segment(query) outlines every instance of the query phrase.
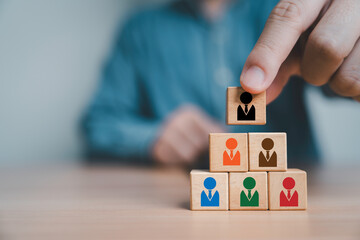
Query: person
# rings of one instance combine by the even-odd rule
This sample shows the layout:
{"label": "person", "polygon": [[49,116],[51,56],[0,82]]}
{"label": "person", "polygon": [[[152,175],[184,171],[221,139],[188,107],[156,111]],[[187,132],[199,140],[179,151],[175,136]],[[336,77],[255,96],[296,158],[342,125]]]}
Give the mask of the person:
{"label": "person", "polygon": [[220,203],[220,196],[218,191],[216,189],[214,193],[212,190],[216,187],[216,181],[214,178],[210,177],[209,177],[204,180],[204,186],[207,190],[208,194],[207,194],[204,189],[201,193],[201,206],[204,207],[219,207]]}
{"label": "person", "polygon": [[237,113],[237,119],[238,121],[245,120],[255,120],[256,112],[254,105],[251,105],[250,110],[248,105],[250,104],[252,100],[252,96],[251,94],[247,92],[243,92],[240,96],[240,102],[244,104],[245,106],[244,110],[241,105],[238,106]]}
{"label": "person", "polygon": [[277,155],[276,151],[273,151],[270,155],[270,150],[272,150],[274,146],[274,144],[273,140],[269,138],[265,138],[262,142],[262,147],[266,152],[266,154],[263,153],[263,151],[260,151],[259,156],[259,167],[276,167],[277,165]]}
{"label": "person", "polygon": [[295,186],[295,181],[293,178],[289,177],[288,177],[283,180],[283,186],[287,191],[286,195],[284,191],[281,191],[280,194],[280,207],[297,206],[298,206],[298,193],[295,189],[293,193],[291,193],[291,191]]}
{"label": "person", "polygon": [[227,149],[229,149],[230,153],[230,156],[227,150],[224,150],[223,155],[223,165],[240,165],[241,161],[241,159],[240,152],[236,150],[234,154],[234,149],[236,148],[238,144],[235,138],[228,138],[225,144]]}
{"label": "person", "polygon": [[251,177],[248,177],[244,179],[243,184],[244,188],[249,191],[246,194],[244,190],[241,191],[240,196],[240,206],[251,206],[258,207],[259,205],[259,194],[257,190],[253,191],[251,190],[255,188],[256,184],[256,183],[255,179]]}
{"label": "person", "polygon": [[[130,17],[120,32],[110,57],[104,69],[99,87],[83,120],[83,127],[90,155],[95,158],[109,156],[118,159],[131,161],[154,162],[167,165],[189,165],[199,160],[208,147],[208,132],[236,132],[267,131],[288,132],[288,163],[290,167],[297,163],[315,162],[319,155],[304,103],[304,92],[305,82],[331,89],[336,93],[360,101],[360,57],[360,27],[360,0],[318,0],[282,0],[278,2],[273,0],[180,0],[140,12]],[[227,87],[240,85],[252,95],[266,90],[268,103],[272,102],[267,108],[267,124],[263,126],[225,126],[225,92]]]}

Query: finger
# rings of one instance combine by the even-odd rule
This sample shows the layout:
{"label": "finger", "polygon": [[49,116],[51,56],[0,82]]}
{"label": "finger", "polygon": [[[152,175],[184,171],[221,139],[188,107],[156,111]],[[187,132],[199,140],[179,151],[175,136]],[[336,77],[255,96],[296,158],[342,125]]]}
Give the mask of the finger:
{"label": "finger", "polygon": [[299,62],[300,46],[294,48],[292,52],[289,56],[281,66],[274,80],[270,86],[266,91],[266,96],[267,104],[271,103],[274,100],[278,97],[291,76],[296,75],[300,75]]}
{"label": "finger", "polygon": [[360,13],[360,1],[356,0],[343,0],[339,1],[333,1],[329,8],[316,26],[312,33],[310,35],[307,43],[302,61],[301,68],[302,75],[307,82],[317,86],[325,84],[337,70],[342,63],[345,57],[347,57],[351,51],[360,35]]}
{"label": "finger", "polygon": [[153,150],[153,155],[157,161],[157,163],[163,164],[166,165],[173,165],[177,162],[176,157],[174,154],[174,153],[170,147],[169,149],[169,145],[167,141],[163,141],[163,139],[159,139],[155,146]]}
{"label": "finger", "polygon": [[279,68],[288,56],[295,45],[299,37],[316,19],[321,10],[325,4],[326,0],[319,0],[315,1],[311,0],[281,0],[270,14],[264,29],[258,41],[249,56],[244,66],[240,79],[241,86],[247,91],[254,93],[258,93],[267,89],[273,81],[278,72]]}
{"label": "finger", "polygon": [[198,123],[199,121],[203,122],[206,121],[201,111],[197,108],[193,106],[185,106],[181,108],[181,111],[180,116],[176,119],[176,123],[175,124],[179,129],[181,135],[194,146],[200,151],[204,149],[206,147],[205,145],[207,138],[207,133],[205,133],[201,125],[200,127]]}
{"label": "finger", "polygon": [[175,165],[181,162],[187,162],[188,157],[185,152],[188,147],[183,143],[187,141],[185,141],[182,135],[181,135],[175,130],[175,126],[169,126],[169,128],[164,131],[161,136],[159,140],[157,141],[153,150],[153,155],[159,163],[167,165]]}
{"label": "finger", "polygon": [[338,94],[343,96],[354,97],[360,95],[360,40],[358,40],[353,50],[345,60],[341,66],[335,74],[330,81],[330,87]]}
{"label": "finger", "polygon": [[280,68],[279,72],[270,86],[266,91],[266,98],[267,104],[269,104],[277,98],[280,94],[282,90],[288,81],[291,75],[287,66],[289,65],[287,64],[283,64]]}
{"label": "finger", "polygon": [[183,132],[185,131],[180,128],[177,127],[173,129],[172,133],[167,135],[166,139],[163,139],[168,142],[168,147],[172,154],[175,162],[189,162],[187,163],[193,162],[196,151],[196,147],[189,142],[188,132]]}
{"label": "finger", "polygon": [[196,115],[192,115],[194,116],[195,123],[201,131],[207,135],[206,137],[208,140],[208,134],[210,133],[225,132],[226,130],[224,126],[220,124],[205,113],[200,110],[198,111],[197,111]]}
{"label": "finger", "polygon": [[193,119],[189,119],[189,120],[180,125],[178,131],[179,133],[189,145],[193,148],[192,151],[194,153],[203,151],[206,147],[206,143],[205,145],[204,140],[208,136],[201,130]]}
{"label": "finger", "polygon": [[166,141],[162,143],[162,145],[157,150],[157,161],[162,164],[169,165],[177,165],[180,163],[184,163],[189,162],[186,156],[181,151],[182,147],[178,146],[176,141]]}
{"label": "finger", "polygon": [[170,115],[166,122],[162,132],[161,136],[155,145],[153,154],[158,161],[167,165],[171,164],[175,164],[183,162],[191,162],[196,154],[200,149],[202,147],[197,133],[200,131],[194,130],[192,116],[195,111],[196,114],[196,108],[189,106],[183,106]]}
{"label": "finger", "polygon": [[353,97],[354,100],[360,103],[360,95],[356,97]]}

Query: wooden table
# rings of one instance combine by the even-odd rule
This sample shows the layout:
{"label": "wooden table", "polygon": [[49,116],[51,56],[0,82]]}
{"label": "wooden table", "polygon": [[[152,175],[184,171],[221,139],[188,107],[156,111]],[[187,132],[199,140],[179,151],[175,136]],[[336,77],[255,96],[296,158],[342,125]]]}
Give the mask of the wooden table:
{"label": "wooden table", "polygon": [[0,170],[0,239],[79,239],[213,239],[294,239],[360,239],[360,167],[322,168],[309,173],[309,207],[307,211],[290,211],[286,212],[266,211],[247,211],[197,212],[189,210],[189,174],[178,170],[152,169],[129,167],[90,167],[74,165]]}

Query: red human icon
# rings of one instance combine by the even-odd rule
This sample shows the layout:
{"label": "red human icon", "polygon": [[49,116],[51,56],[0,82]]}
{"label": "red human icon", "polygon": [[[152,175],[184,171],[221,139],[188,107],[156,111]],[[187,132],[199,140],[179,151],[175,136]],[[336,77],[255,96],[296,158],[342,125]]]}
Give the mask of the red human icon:
{"label": "red human icon", "polygon": [[289,177],[288,177],[283,180],[283,187],[287,190],[287,194],[286,195],[285,191],[281,191],[280,196],[280,205],[281,207],[290,206],[298,206],[298,192],[295,190],[291,196],[291,191],[294,187],[295,185],[295,181],[293,178]]}
{"label": "red human icon", "polygon": [[223,165],[240,165],[240,152],[238,151],[235,152],[235,156],[234,154],[234,150],[237,146],[238,143],[237,143],[236,139],[232,138],[229,138],[226,142],[226,147],[230,150],[230,154],[229,154],[226,149],[223,153]]}

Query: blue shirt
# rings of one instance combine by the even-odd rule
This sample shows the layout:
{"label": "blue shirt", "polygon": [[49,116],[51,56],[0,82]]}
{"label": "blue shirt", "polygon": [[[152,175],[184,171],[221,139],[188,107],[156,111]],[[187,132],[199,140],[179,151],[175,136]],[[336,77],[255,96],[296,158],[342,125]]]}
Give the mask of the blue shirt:
{"label": "blue shirt", "polygon": [[[220,122],[225,123],[226,90],[227,86],[240,86],[239,77],[246,59],[259,36],[267,18],[276,1],[265,0],[244,0],[231,2],[224,16],[214,21],[209,21],[202,17],[193,1],[179,1],[137,13],[129,19],[120,32],[110,57],[104,69],[99,87],[84,119],[83,124],[90,152],[94,154],[134,159],[150,159],[150,150],[162,122],[169,114],[184,104],[194,104]],[[263,131],[285,131],[288,135],[288,148],[289,166],[295,161],[307,161],[318,157],[304,104],[303,93],[304,86],[302,79],[293,79],[288,85],[278,99],[267,107],[267,124],[263,126],[229,126],[229,131],[238,132]]]}

